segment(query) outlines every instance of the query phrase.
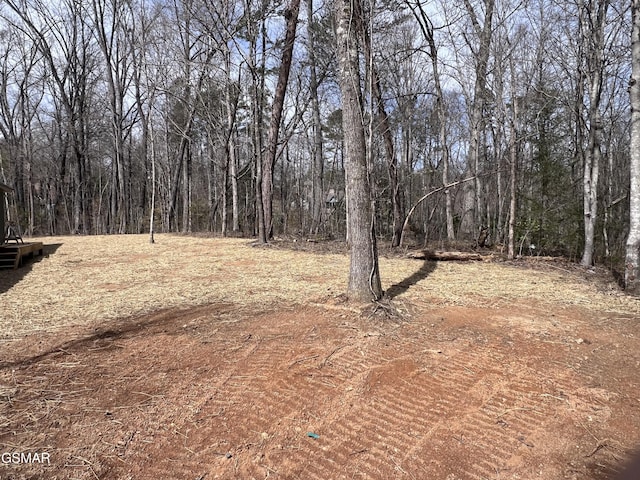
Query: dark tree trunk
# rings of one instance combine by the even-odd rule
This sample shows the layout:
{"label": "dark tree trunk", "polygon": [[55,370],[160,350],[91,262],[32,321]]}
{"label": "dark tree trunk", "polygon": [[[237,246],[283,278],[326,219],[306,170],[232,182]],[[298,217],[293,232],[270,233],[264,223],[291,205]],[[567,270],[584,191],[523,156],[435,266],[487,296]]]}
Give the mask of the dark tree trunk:
{"label": "dark tree trunk", "polygon": [[277,85],[274,97],[266,154],[262,160],[262,167],[261,178],[265,236],[271,238],[273,231],[273,212],[272,208],[273,198],[273,171],[276,161],[280,126],[290,70],[298,20],[300,0],[291,0],[291,4],[285,13],[287,25]]}

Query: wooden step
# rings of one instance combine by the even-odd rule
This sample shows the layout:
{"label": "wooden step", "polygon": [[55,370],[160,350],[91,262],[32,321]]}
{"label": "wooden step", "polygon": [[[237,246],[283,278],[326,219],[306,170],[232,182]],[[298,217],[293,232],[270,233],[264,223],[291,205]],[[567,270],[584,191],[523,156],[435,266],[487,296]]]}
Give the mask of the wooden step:
{"label": "wooden step", "polygon": [[40,242],[30,242],[32,243],[16,244],[7,244],[0,246],[0,269],[15,269],[21,266],[23,259],[28,258],[32,258],[43,255],[43,244]]}
{"label": "wooden step", "polygon": [[19,261],[19,251],[16,249],[5,249],[0,250],[0,269],[13,269],[17,268]]}

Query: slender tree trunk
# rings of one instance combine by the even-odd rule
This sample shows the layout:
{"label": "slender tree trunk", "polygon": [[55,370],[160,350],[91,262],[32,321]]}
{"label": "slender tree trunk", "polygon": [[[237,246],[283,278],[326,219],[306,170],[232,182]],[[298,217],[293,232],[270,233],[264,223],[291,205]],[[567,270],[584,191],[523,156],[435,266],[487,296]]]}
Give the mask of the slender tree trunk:
{"label": "slender tree trunk", "polygon": [[[468,218],[466,214],[463,220],[463,233],[467,235],[471,234],[475,235],[476,230],[483,218],[483,206],[481,173],[482,169],[482,153],[483,149],[482,142],[484,127],[484,117],[485,95],[488,67],[493,29],[493,14],[496,0],[484,0],[485,7],[483,25],[480,25],[475,11],[469,0],[464,0],[465,5],[478,39],[478,45],[475,49],[475,75],[474,96],[472,101],[469,164],[476,179],[473,187],[474,205],[473,218]],[[470,195],[470,191],[464,195]]]}
{"label": "slender tree trunk", "polygon": [[[264,17],[261,21],[262,48],[261,65],[257,65],[257,45],[258,35],[254,28],[254,24],[249,21],[248,28],[249,46],[248,67],[252,77],[252,85],[251,89],[252,107],[251,137],[252,141],[252,187],[255,194],[254,202],[255,208],[255,216],[252,220],[253,233],[257,235],[259,243],[267,243],[267,237],[265,227],[262,197],[262,149],[263,145],[262,126],[262,121],[264,90],[264,80],[266,61],[266,28]],[[250,0],[244,3],[248,18],[252,16]],[[245,211],[248,215],[249,187],[245,195]]]}
{"label": "slender tree trunk", "polygon": [[324,194],[323,181],[324,173],[323,140],[322,128],[318,95],[318,85],[315,50],[315,35],[313,27],[313,0],[307,0],[308,36],[308,40],[309,46],[308,50],[310,74],[310,90],[313,125],[313,142],[312,153],[313,157],[312,172],[312,220],[310,229],[310,233],[314,235],[318,235],[322,220],[322,216],[324,201]]}
{"label": "slender tree trunk", "polygon": [[635,295],[640,295],[640,0],[632,0],[632,16],[633,20],[632,31],[632,76],[630,81],[631,121],[630,168],[630,218],[629,233],[626,244],[625,275],[625,287],[628,292]]}
{"label": "slender tree trunk", "polygon": [[221,210],[221,233],[223,237],[227,237],[228,225],[228,210],[227,206],[228,198],[228,187],[229,167],[230,159],[227,155],[227,161],[223,173],[221,194],[221,198],[220,200],[222,209]]}
{"label": "slender tree trunk", "polygon": [[496,204],[497,212],[495,216],[497,225],[493,237],[496,242],[500,242],[504,241],[504,209],[505,197],[503,176],[504,150],[504,144],[506,136],[505,128],[507,122],[505,113],[504,84],[504,78],[505,72],[503,66],[505,62],[502,49],[499,49],[499,58],[496,58],[496,71],[494,88],[496,111],[495,109],[496,125],[491,128],[496,161]]}
{"label": "slender tree trunk", "polygon": [[183,172],[183,204],[182,227],[182,233],[190,233],[192,230],[191,202],[192,198],[192,175],[191,142],[189,139],[186,144],[184,165]]}
{"label": "slender tree trunk", "polygon": [[27,164],[28,169],[29,167],[27,182],[27,189],[28,211],[28,219],[27,236],[34,236],[35,224],[35,207],[33,189],[32,175],[30,170],[31,166],[30,164]]}
{"label": "slender tree trunk", "polygon": [[609,0],[590,0],[589,5],[582,5],[580,13],[582,40],[589,43],[586,54],[587,60],[587,78],[589,82],[588,133],[588,148],[584,164],[583,177],[583,194],[584,240],[584,249],[581,264],[585,266],[592,266],[595,247],[595,230],[597,217],[599,172],[602,155],[601,149],[602,121],[600,111],[600,102],[603,85],[604,53],[605,34],[604,29]]}
{"label": "slender tree trunk", "polygon": [[[237,233],[240,229],[239,224],[237,166],[236,145],[235,125],[239,94],[236,88],[231,81],[230,60],[230,56],[228,56],[228,61],[227,66],[230,85],[226,90],[227,114],[227,123],[228,130],[226,142],[229,163],[228,168],[231,186],[232,206],[232,231]],[[238,86],[240,83],[240,78],[238,78]],[[234,91],[230,92],[232,87]]]}
{"label": "slender tree trunk", "polygon": [[[445,211],[447,234],[447,240],[451,242],[455,240],[455,235],[453,215],[453,201],[451,189],[446,189],[444,193],[445,197]],[[440,140],[443,153],[442,159],[443,165],[443,185],[449,184],[449,170],[450,160],[449,149],[446,137],[446,127],[443,120],[441,120],[440,131]],[[440,109],[444,109],[441,105]]]}
{"label": "slender tree trunk", "polygon": [[230,168],[230,174],[232,198],[232,232],[240,232],[239,213],[239,207],[238,184],[237,174],[238,162],[237,158],[235,154],[235,145],[231,145],[234,151],[234,154],[230,160],[231,161]]}
{"label": "slender tree trunk", "polygon": [[264,220],[264,227],[267,239],[273,235],[273,171],[276,162],[279,133],[292,58],[298,20],[300,0],[292,0],[285,14],[287,24],[282,55],[274,98],[266,153],[262,161],[262,174],[261,178],[262,188],[262,197]]}
{"label": "slender tree trunk", "polygon": [[[184,30],[180,32],[182,37],[183,47],[183,59],[182,57],[184,80],[186,85],[184,95],[184,105],[188,110],[188,119],[183,128],[181,142],[185,146],[181,150],[182,164],[183,162],[182,201],[182,232],[185,233],[191,232],[191,185],[192,173],[191,169],[192,155],[192,143],[191,139],[192,121],[195,114],[195,105],[191,104],[192,100],[191,67],[192,63],[191,30],[191,16],[187,12],[185,20]],[[194,96],[199,92],[196,89]],[[179,18],[177,12],[175,17]],[[188,5],[192,4],[189,0]]]}
{"label": "slender tree trunk", "polygon": [[[207,191],[209,212],[208,219],[208,227],[209,231],[214,232],[216,227],[215,224],[215,215],[217,208],[217,191],[215,183],[215,165],[214,154],[215,148],[214,143],[211,137],[212,135],[209,129],[207,129],[206,138],[206,149],[207,179]],[[224,219],[226,214],[225,210],[227,205],[222,205]],[[223,230],[222,233],[223,237],[227,232]]]}
{"label": "slender tree trunk", "polygon": [[510,153],[510,174],[509,185],[510,193],[508,229],[508,259],[515,259],[515,235],[517,186],[517,137],[518,133],[517,129],[518,115],[518,100],[512,92],[512,117],[510,122],[511,128],[509,143]]}
{"label": "slender tree trunk", "polygon": [[[379,123],[379,129],[383,139],[387,161],[387,168],[389,179],[389,189],[392,206],[392,247],[399,246],[402,233],[402,228],[404,216],[404,212],[402,206],[402,194],[400,190],[397,160],[395,153],[391,124],[386,109],[382,93],[381,82],[374,64],[370,38],[368,29],[365,23],[362,12],[354,11],[354,18],[359,26],[360,33],[363,40],[364,54],[367,59],[371,84],[372,96],[376,104]],[[357,2],[354,5],[354,9],[361,8]]]}
{"label": "slender tree trunk", "polygon": [[156,204],[156,161],[155,138],[153,127],[154,126],[150,123],[148,130],[149,142],[149,151],[151,158],[151,203],[150,210],[149,233],[149,241],[151,244],[155,243],[154,233],[155,202]]}
{"label": "slender tree trunk", "polygon": [[350,271],[348,287],[348,294],[351,299],[359,301],[377,300],[383,296],[378,266],[376,239],[375,234],[374,211],[371,199],[371,191],[366,158],[366,149],[361,98],[357,26],[352,23],[353,18],[361,9],[353,7],[353,0],[338,0],[337,5],[337,34],[339,69],[339,81],[342,98],[344,143],[345,149],[346,193],[347,197],[350,249]]}

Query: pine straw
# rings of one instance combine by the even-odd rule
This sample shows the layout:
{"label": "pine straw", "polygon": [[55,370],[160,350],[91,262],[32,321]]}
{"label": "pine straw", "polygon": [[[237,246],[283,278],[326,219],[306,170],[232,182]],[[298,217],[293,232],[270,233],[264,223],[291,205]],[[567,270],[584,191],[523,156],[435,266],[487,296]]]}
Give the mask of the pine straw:
{"label": "pine straw", "polygon": [[[186,307],[221,302],[230,303],[251,311],[265,311],[287,305],[321,302],[345,292],[349,258],[343,254],[321,254],[270,247],[256,247],[246,239],[200,238],[172,235],[156,235],[156,244],[149,244],[147,234],[126,236],[48,237],[34,240],[43,241],[46,245],[61,244],[54,253],[20,270],[0,272],[0,339],[9,339],[42,330],[53,331],[68,326],[137,315],[170,307]],[[381,258],[381,273],[385,289],[406,281],[395,299],[421,305],[499,306],[522,301],[559,306],[576,305],[599,310],[640,315],[640,303],[612,288],[607,292],[570,271],[544,272],[497,263],[475,262],[441,262],[426,268],[422,262],[411,259]],[[423,267],[426,275],[416,274]]]}

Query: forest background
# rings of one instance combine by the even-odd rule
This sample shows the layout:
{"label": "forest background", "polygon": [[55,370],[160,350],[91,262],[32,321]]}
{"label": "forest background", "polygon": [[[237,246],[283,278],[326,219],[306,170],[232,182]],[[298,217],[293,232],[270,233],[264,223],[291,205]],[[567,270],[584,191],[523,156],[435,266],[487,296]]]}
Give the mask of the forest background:
{"label": "forest background", "polygon": [[[16,189],[8,209],[27,235],[138,233],[154,228],[163,232],[218,232],[224,235],[258,235],[264,226],[263,238],[284,234],[346,238],[344,132],[333,4],[321,1],[237,0],[5,0],[0,8],[0,180]],[[408,0],[365,0],[358,4],[360,65],[361,119],[367,142],[367,162],[378,234],[398,246],[408,211],[427,193],[439,190],[418,205],[403,232],[421,243],[473,242],[485,231],[487,246],[507,245],[510,231],[516,254],[563,255],[589,265],[597,260],[622,267],[629,228],[630,142],[631,4],[617,0],[460,0],[455,2]]]}

